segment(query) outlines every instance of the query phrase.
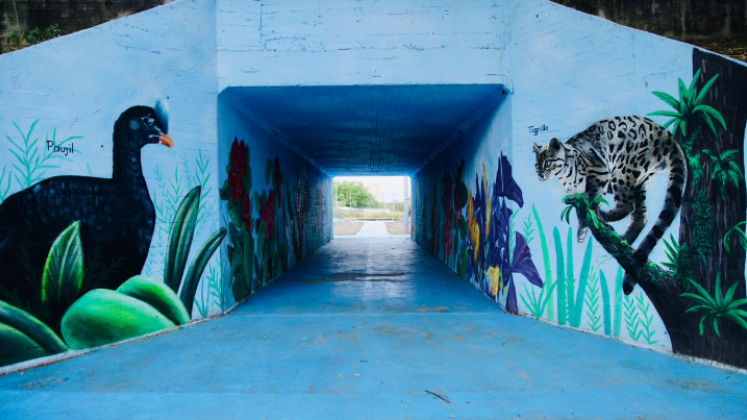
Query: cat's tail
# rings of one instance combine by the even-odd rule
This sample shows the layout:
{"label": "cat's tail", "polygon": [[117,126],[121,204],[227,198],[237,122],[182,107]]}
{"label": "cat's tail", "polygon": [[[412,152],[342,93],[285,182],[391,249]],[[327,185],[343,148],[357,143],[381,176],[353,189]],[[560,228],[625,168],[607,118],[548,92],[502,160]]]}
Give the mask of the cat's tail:
{"label": "cat's tail", "polygon": [[687,164],[685,155],[681,147],[677,142],[673,141],[674,147],[667,158],[669,166],[669,180],[663,208],[655,224],[643,240],[633,255],[634,263],[634,270],[627,270],[623,282],[623,290],[626,295],[630,294],[638,280],[638,275],[647,262],[650,253],[671,225],[680,209],[687,181]]}

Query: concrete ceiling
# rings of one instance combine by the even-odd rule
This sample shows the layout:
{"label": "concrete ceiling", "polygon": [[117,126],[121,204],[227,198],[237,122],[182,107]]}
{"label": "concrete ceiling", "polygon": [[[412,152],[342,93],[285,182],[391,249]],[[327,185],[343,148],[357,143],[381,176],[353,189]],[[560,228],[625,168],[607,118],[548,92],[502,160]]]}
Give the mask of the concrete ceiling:
{"label": "concrete ceiling", "polygon": [[255,87],[229,88],[229,93],[235,97],[249,115],[254,115],[281,132],[330,175],[394,175],[413,174],[443,143],[455,138],[484,113],[498,104],[502,97],[502,85],[408,85],[384,86]]}

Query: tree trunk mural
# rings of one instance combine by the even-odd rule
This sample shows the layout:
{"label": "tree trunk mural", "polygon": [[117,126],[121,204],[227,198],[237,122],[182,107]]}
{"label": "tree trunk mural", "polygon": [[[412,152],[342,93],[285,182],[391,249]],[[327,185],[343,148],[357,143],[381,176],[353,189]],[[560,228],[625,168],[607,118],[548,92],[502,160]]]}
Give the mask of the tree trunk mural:
{"label": "tree trunk mural", "polygon": [[[703,119],[689,118],[688,133],[678,132],[678,138],[688,156],[690,172],[682,205],[679,238],[679,254],[675,270],[667,270],[649,261],[641,270],[637,268],[633,249],[608,225],[597,217],[586,197],[582,195],[567,196],[564,202],[576,208],[579,218],[587,224],[597,240],[618,262],[626,272],[637,273],[638,283],[656,308],[671,338],[672,350],[676,353],[713,360],[740,367],[747,367],[747,330],[743,322],[724,316],[729,310],[744,311],[746,304],[739,301],[745,298],[745,250],[741,234],[727,235],[728,231],[746,220],[747,194],[744,179],[744,140],[747,112],[747,68],[722,57],[696,49],[693,56],[694,71],[701,70],[697,84],[700,92],[715,75],[720,75],[707,93],[703,103],[721,112],[727,130],[717,124],[713,128]],[[722,182],[724,166],[728,175]],[[734,308],[729,309],[728,302],[733,302]],[[709,305],[717,310],[709,312]]]}

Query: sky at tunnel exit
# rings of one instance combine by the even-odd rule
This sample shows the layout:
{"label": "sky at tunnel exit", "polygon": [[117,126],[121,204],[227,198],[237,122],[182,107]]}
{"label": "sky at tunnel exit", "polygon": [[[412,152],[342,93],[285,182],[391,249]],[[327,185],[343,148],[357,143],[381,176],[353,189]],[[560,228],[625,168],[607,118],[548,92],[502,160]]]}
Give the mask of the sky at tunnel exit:
{"label": "sky at tunnel exit", "polygon": [[[400,202],[403,200],[405,187],[404,180],[409,177],[397,176],[341,176],[333,178],[337,181],[342,182],[346,181],[353,182],[360,182],[365,186],[376,184],[382,185],[382,196],[383,202]],[[408,189],[410,185],[408,180]]]}

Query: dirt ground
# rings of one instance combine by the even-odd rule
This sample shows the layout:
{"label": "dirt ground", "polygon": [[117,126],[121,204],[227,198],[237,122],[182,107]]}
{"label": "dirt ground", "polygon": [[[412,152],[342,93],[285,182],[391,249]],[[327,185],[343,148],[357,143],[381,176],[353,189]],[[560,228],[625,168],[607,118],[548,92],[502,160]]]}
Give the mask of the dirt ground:
{"label": "dirt ground", "polygon": [[334,223],[334,236],[351,236],[356,234],[362,227],[364,223],[353,223],[349,221]]}
{"label": "dirt ground", "polygon": [[388,231],[390,235],[404,235],[408,233],[405,230],[404,223],[402,222],[388,222],[390,223],[386,223],[386,226]]}

